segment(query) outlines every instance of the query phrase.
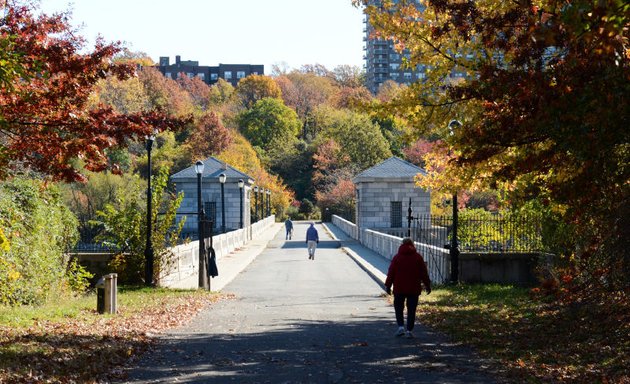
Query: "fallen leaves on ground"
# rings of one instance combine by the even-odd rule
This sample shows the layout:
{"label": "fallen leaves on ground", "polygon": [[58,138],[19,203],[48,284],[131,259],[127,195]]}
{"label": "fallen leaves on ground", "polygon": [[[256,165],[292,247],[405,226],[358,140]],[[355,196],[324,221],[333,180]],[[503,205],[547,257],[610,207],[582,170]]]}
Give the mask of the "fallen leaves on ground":
{"label": "fallen leaves on ground", "polygon": [[220,300],[222,296],[214,294],[192,294],[175,297],[164,297],[141,309],[127,312],[127,308],[121,307],[118,314],[109,316],[98,315],[95,311],[87,311],[80,317],[57,322],[41,321],[36,322],[29,328],[13,328],[0,326],[0,383],[72,383],[76,382],[87,383],[107,382],[114,377],[120,378],[124,373],[120,368],[123,364],[140,355],[150,347],[154,341],[151,336],[168,329],[185,324],[200,311],[212,303]]}
{"label": "fallen leaves on ground", "polygon": [[626,303],[592,303],[567,306],[535,300],[522,291],[504,290],[502,295],[489,298],[479,292],[493,287],[450,287],[435,300],[422,303],[417,311],[421,321],[448,334],[456,340],[474,346],[482,356],[492,358],[498,362],[497,367],[512,382],[597,383],[630,383],[630,314]]}

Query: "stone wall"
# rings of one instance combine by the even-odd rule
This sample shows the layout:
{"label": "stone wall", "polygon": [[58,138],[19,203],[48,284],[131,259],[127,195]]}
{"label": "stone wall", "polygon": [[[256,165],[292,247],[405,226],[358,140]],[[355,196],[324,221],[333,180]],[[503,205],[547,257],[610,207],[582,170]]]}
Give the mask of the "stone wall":
{"label": "stone wall", "polygon": [[460,273],[459,278],[461,282],[472,283],[496,283],[524,285],[536,284],[539,280],[536,271],[538,267],[550,263],[550,257],[547,255],[542,255],[538,253],[491,254],[475,253],[462,253],[459,257]]}
{"label": "stone wall", "polygon": [[401,182],[397,180],[381,180],[373,182],[362,182],[357,185],[357,219],[360,228],[391,228],[391,202],[402,202],[402,208],[403,224],[406,223],[407,210],[409,206],[409,200],[411,197],[413,213],[414,215],[425,215],[430,213],[430,196],[429,192],[415,187],[413,180],[406,182]]}
{"label": "stone wall", "polygon": [[[198,255],[199,249],[197,240],[186,244],[178,246],[172,249],[175,257],[171,259],[171,267],[160,277],[160,286],[169,288],[190,289],[194,289],[198,287],[198,269],[199,259]],[[245,244],[275,223],[275,215],[272,215],[245,228],[213,236],[213,247],[215,251],[217,262],[224,256]]]}
{"label": "stone wall", "polygon": [[[161,273],[159,285],[163,287],[186,289],[194,289],[198,287],[198,283],[199,241],[194,241],[171,248],[175,256],[170,259],[170,263]],[[273,215],[245,228],[213,236],[213,246],[218,260],[242,246],[275,223],[275,216]],[[80,263],[91,272],[95,274],[94,281],[109,271],[107,266],[112,255],[105,253],[84,253],[73,255],[73,257],[78,257]]]}
{"label": "stone wall", "polygon": [[[237,184],[231,182],[224,185],[224,192],[226,223],[226,230],[239,228],[240,220],[240,190]],[[221,191],[219,182],[212,183],[204,182],[202,193],[202,202],[214,202],[216,205],[216,216],[211,218],[214,222],[214,228],[220,230],[222,222],[221,201]],[[197,201],[197,186],[196,182],[185,182],[181,181],[177,183],[177,192],[184,192],[184,197],[180,206],[177,212],[192,213],[198,212]],[[250,224],[250,196],[253,200],[253,192],[250,192],[250,187],[245,187],[243,199],[243,205],[244,227]],[[183,228],[182,233],[197,233],[197,214],[190,215],[178,215],[177,219],[180,220],[186,216],[187,218]]]}

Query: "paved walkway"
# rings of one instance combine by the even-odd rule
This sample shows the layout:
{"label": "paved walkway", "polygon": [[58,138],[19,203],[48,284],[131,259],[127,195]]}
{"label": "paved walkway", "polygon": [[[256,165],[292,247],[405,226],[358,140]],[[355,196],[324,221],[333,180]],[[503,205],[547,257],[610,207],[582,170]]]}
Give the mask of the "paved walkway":
{"label": "paved walkway", "polygon": [[[235,298],[214,304],[194,318],[190,324],[162,336],[156,350],[146,354],[129,372],[128,382],[145,383],[169,382],[192,383],[493,383],[497,381],[488,373],[483,371],[484,362],[475,357],[468,349],[455,345],[442,336],[421,325],[416,326],[414,339],[395,338],[393,334],[396,328],[391,304],[384,296],[379,280],[388,266],[388,261],[348,239],[336,227],[319,225],[320,241],[314,261],[309,261],[304,240],[307,223],[297,222],[293,241],[285,241],[284,229],[278,224],[264,234],[271,238],[265,246],[253,243],[235,252],[233,258],[219,259],[219,273],[224,275],[222,282],[213,279],[212,288],[235,294]],[[245,259],[260,250],[249,262],[236,260]]]}

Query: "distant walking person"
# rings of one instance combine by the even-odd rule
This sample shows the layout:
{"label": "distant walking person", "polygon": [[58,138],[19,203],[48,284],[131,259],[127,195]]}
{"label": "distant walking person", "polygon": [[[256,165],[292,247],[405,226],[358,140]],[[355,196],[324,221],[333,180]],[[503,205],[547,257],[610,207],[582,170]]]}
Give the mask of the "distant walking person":
{"label": "distant walking person", "polygon": [[286,232],[285,240],[291,240],[293,229],[293,225],[292,221],[288,218],[285,222],[285,226]]}
{"label": "distant walking person", "polygon": [[[411,238],[404,238],[398,252],[392,260],[388,270],[385,286],[387,293],[391,295],[391,288],[393,284],[395,314],[398,327],[396,332],[396,336],[406,335],[407,338],[412,338],[415,321],[416,310],[423,283],[425,287],[428,295],[431,293],[431,283],[428,275],[428,271],[423,257],[417,251]],[[405,305],[405,300],[407,309],[407,327],[404,326],[404,318],[403,313]]]}
{"label": "distant walking person", "polygon": [[319,241],[318,232],[315,227],[313,223],[311,223],[309,228],[307,229],[306,236],[306,241],[309,255],[309,259],[314,260],[315,252],[317,245]]}

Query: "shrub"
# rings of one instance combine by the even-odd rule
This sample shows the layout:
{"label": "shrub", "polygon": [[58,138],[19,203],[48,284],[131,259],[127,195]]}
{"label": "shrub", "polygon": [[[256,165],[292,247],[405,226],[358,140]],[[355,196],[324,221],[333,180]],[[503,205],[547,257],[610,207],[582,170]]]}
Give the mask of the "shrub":
{"label": "shrub", "polygon": [[57,186],[21,177],[17,177],[0,183],[0,229],[7,238],[1,242],[6,245],[0,248],[0,303],[8,305],[29,304],[41,304],[49,297],[59,296],[67,285],[68,257],[64,251],[77,240],[77,219],[62,203]]}

